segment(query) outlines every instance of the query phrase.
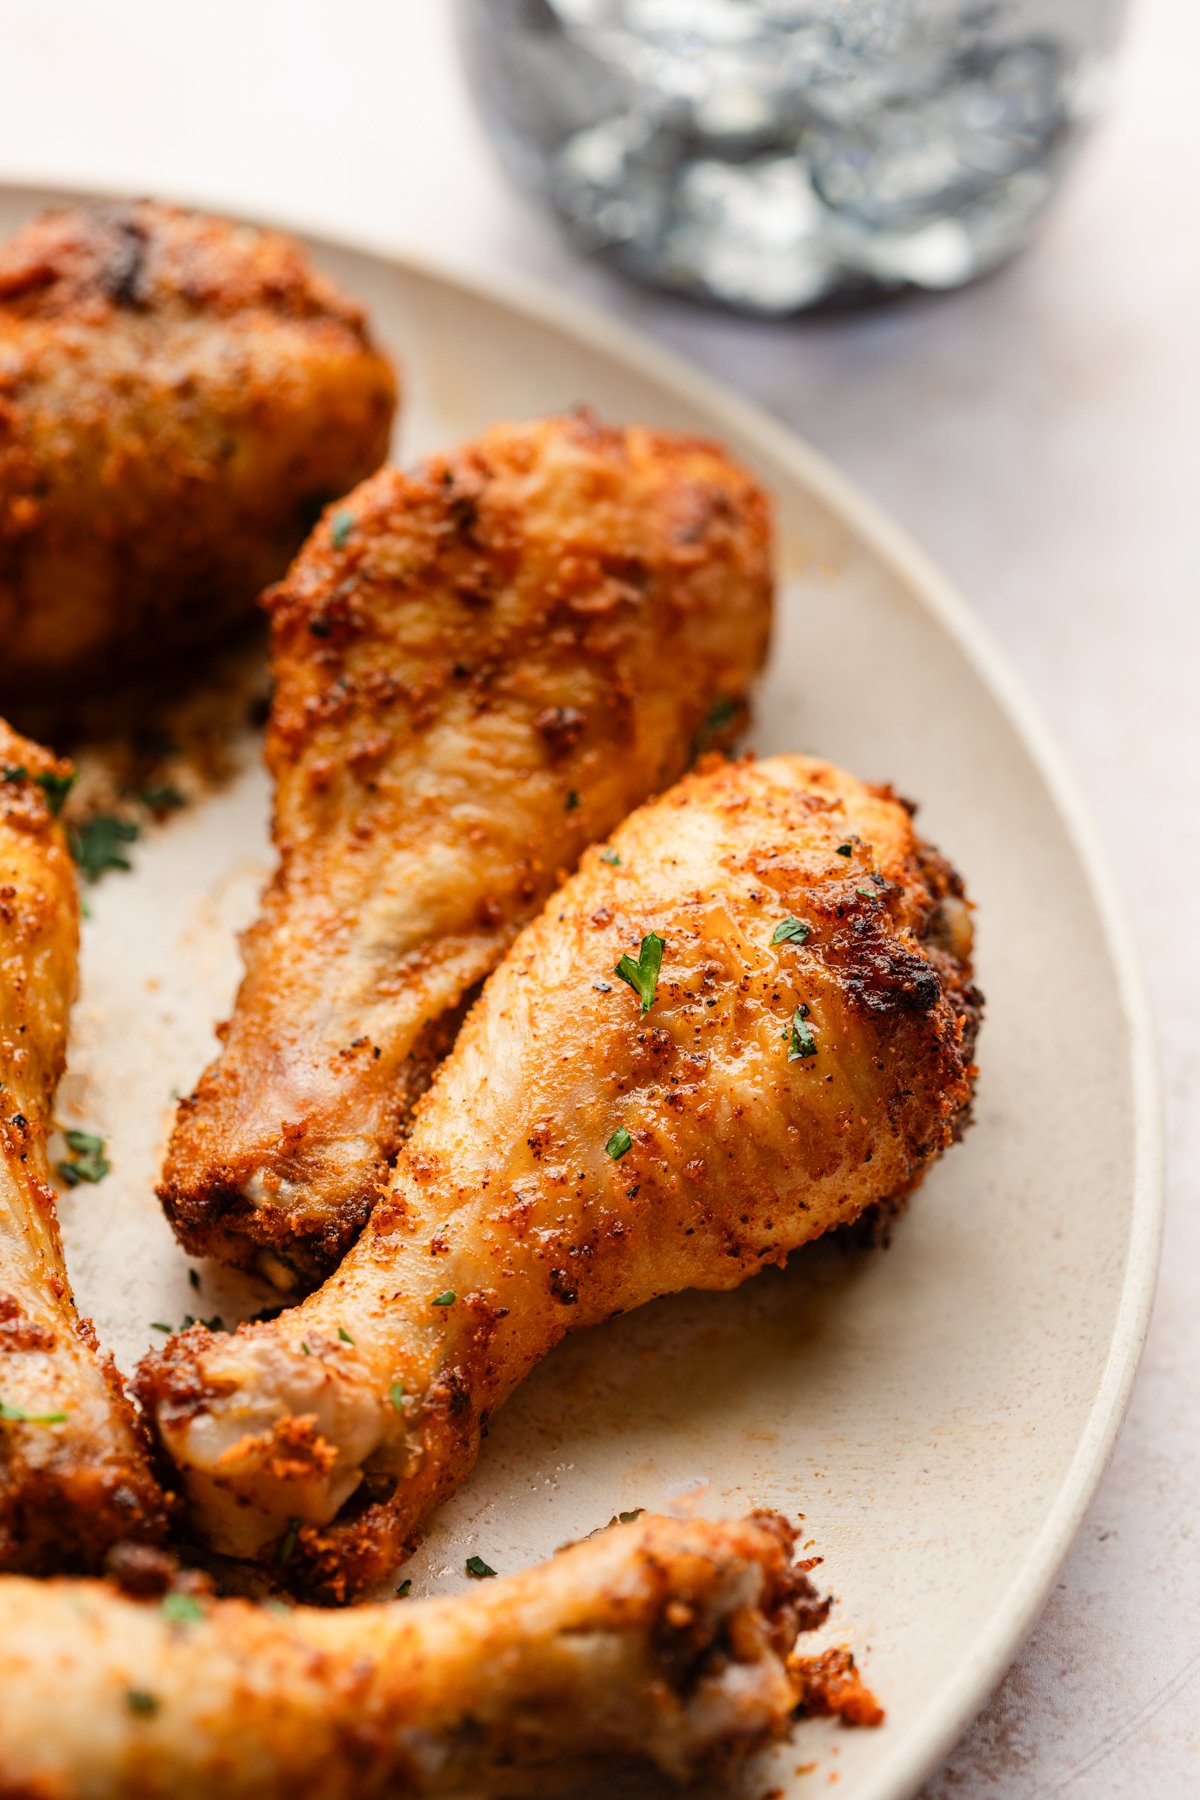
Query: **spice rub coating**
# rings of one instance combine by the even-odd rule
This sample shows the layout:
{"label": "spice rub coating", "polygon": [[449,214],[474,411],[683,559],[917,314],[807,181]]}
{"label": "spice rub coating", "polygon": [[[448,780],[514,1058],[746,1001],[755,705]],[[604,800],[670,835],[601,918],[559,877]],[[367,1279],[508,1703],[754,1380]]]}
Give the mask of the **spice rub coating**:
{"label": "spice rub coating", "polygon": [[238,1600],[193,1603],[191,1618],[173,1624],[161,1605],[129,1601],[97,1583],[7,1581],[2,1589],[6,1630],[0,1638],[0,1800],[281,1800],[302,1791],[307,1800],[521,1795],[556,1791],[607,1771],[614,1780],[634,1762],[652,1766],[678,1781],[732,1774],[754,1750],[787,1734],[797,1695],[786,1661],[797,1636],[821,1624],[827,1609],[792,1559],[793,1533],[780,1517],[758,1514],[724,1523],[648,1516],[597,1533],[528,1572],[485,1583],[454,1598],[386,1604],[339,1614],[303,1608],[270,1612]]}
{"label": "spice rub coating", "polygon": [[521,934],[489,982],[417,1112],[387,1194],[338,1272],[299,1306],[228,1336],[193,1327],[142,1364],[138,1387],[164,1449],[175,1462],[196,1530],[222,1551],[276,1560],[287,1542],[286,1579],[322,1601],[353,1597],[391,1574],[432,1508],[468,1474],[489,1421],[524,1375],[566,1334],[685,1287],[727,1289],[879,1201],[908,1193],[961,1128],[970,1105],[979,996],[971,981],[971,919],[958,876],[915,833],[907,807],[820,760],[787,756],[728,765],[715,758],[626,820]]}
{"label": "spice rub coating", "polygon": [[90,1322],[77,1316],[64,1263],[53,1190],[47,1180],[46,1141],[53,1098],[64,1063],[69,1011],[77,980],[78,910],[76,878],[54,803],[70,780],[70,767],[0,723],[0,1570],[40,1571],[58,1568],[98,1568],[110,1546],[125,1538],[156,1538],[163,1525],[161,1497],[150,1472],[145,1436],[110,1359],[99,1351]]}
{"label": "spice rub coating", "polygon": [[385,469],[327,514],[270,600],[276,690],[267,737],[280,865],[244,944],[246,971],[220,1055],[181,1104],[158,1191],[177,1234],[189,1250],[258,1266],[282,1287],[314,1281],[336,1264],[378,1200],[412,1105],[453,1037],[461,1006],[587,845],[683,772],[705,732],[727,738],[766,651],[771,609],[768,505],[754,479],[712,444],[639,428],[611,429],[582,414],[496,428],[407,475]]}
{"label": "spice rub coating", "polygon": [[322,506],[379,466],[387,452],[397,391],[390,362],[372,345],[360,307],[313,268],[300,244],[285,236],[147,201],[74,207],[44,213],[0,247],[0,687],[5,697],[60,694],[119,667],[153,662],[203,640],[216,640],[283,571]]}

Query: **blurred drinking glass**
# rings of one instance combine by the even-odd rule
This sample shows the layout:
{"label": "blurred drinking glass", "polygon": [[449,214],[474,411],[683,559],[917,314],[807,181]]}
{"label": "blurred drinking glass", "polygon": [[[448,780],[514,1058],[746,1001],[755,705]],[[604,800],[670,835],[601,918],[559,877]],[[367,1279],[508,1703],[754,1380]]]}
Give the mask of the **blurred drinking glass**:
{"label": "blurred drinking glass", "polygon": [[752,311],[774,315],[905,288],[953,288],[999,265],[1026,241],[1060,183],[1077,141],[1105,100],[1124,0],[457,0],[461,35],[471,81],[505,161],[519,183],[545,196],[579,243],[645,281]]}

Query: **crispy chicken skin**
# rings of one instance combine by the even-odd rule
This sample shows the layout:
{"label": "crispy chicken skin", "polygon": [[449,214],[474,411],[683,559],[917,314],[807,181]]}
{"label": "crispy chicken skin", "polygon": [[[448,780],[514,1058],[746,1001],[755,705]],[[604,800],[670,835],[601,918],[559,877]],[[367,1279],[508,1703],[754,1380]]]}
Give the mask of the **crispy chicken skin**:
{"label": "crispy chicken skin", "polygon": [[709,719],[727,733],[765,656],[771,609],[768,503],[750,476],[709,443],[638,429],[608,430],[587,414],[499,428],[407,475],[383,470],[325,517],[270,602],[276,689],[268,740],[280,865],[244,947],[246,972],[220,1056],[181,1105],[159,1192],[177,1234],[189,1250],[259,1266],[283,1288],[334,1267],[377,1201],[411,1105],[451,1040],[465,1000],[587,845],[684,770]]}
{"label": "crispy chicken skin", "polygon": [[285,568],[320,507],[380,465],[387,453],[396,396],[392,366],[371,344],[360,308],[313,269],[300,245],[285,236],[145,201],[55,210],[40,216],[0,248],[0,689],[7,698],[57,694],[118,666],[148,662],[223,632]]}
{"label": "crispy chicken skin", "polygon": [[69,767],[0,724],[0,1569],[35,1571],[64,1567],[95,1568],[117,1540],[157,1536],[164,1521],[140,1427],[110,1359],[100,1353],[90,1324],[76,1314],[62,1254],[53,1191],[48,1184],[45,1145],[53,1096],[63,1067],[69,1011],[77,980],[78,906],[74,869],[46,792],[69,775]]}
{"label": "crispy chicken skin", "polygon": [[798,1694],[785,1662],[798,1634],[822,1623],[827,1609],[792,1560],[793,1533],[778,1516],[762,1514],[724,1523],[649,1517],[600,1532],[525,1573],[485,1583],[454,1598],[384,1604],[340,1614],[305,1608],[271,1612],[239,1600],[200,1602],[202,1618],[173,1624],[160,1606],[122,1598],[98,1583],[9,1579],[0,1586],[0,1800],[287,1800],[299,1792],[308,1800],[524,1795],[557,1791],[592,1775],[646,1762],[676,1780],[731,1773],[753,1750],[786,1735]]}
{"label": "crispy chicken skin", "polygon": [[[335,1276],[297,1308],[228,1336],[193,1327],[142,1364],[138,1389],[182,1480],[196,1529],[220,1550],[273,1559],[288,1539],[287,1579],[325,1602],[358,1595],[392,1573],[432,1508],[468,1474],[490,1416],[562,1335],[684,1287],[727,1289],[879,1200],[908,1193],[963,1124],[970,1101],[979,997],[970,980],[971,920],[958,878],[916,835],[904,804],[822,762],[791,756],[729,765],[715,759],[624,821],[605,850],[593,849],[492,976],[418,1110],[385,1199]],[[650,1010],[613,970],[653,932],[666,944]]]}

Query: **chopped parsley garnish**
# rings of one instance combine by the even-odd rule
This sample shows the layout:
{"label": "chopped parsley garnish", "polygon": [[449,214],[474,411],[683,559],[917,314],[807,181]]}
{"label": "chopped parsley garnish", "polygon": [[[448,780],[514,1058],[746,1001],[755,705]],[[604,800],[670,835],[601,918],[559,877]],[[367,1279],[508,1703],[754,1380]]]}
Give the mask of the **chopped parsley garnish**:
{"label": "chopped parsley garnish", "polygon": [[565,811],[570,812],[576,809],[580,806],[581,802],[579,793],[575,789],[570,789],[567,794],[565,806]]}
{"label": "chopped parsley garnish", "polygon": [[188,1279],[190,1284],[194,1289],[198,1290],[200,1286],[200,1275],[198,1270],[193,1267],[188,1267]]}
{"label": "chopped parsley garnish", "polygon": [[96,882],[106,870],[115,869],[129,872],[132,867],[121,846],[136,842],[142,833],[137,823],[107,815],[97,816],[69,828],[68,836],[71,853],[83,876],[88,882]]}
{"label": "chopped parsley garnish", "polygon": [[301,1525],[301,1521],[295,1517],[289,1520],[286,1530],[280,1542],[278,1553],[278,1562],[286,1565],[294,1551]]}
{"label": "chopped parsley garnish", "polygon": [[333,517],[331,527],[331,538],[334,549],[339,549],[343,548],[356,522],[355,515],[347,510],[339,510]]}
{"label": "chopped parsley garnish", "polygon": [[853,845],[849,842],[845,842],[837,846],[836,853],[845,857],[850,857],[853,853]]}
{"label": "chopped parsley garnish", "polygon": [[772,946],[787,942],[804,943],[812,933],[809,924],[790,916],[776,925],[770,941]]}
{"label": "chopped parsley garnish", "polygon": [[396,1591],[396,1596],[400,1598],[406,1597],[411,1592],[412,1586],[412,1579],[407,1577]]}
{"label": "chopped parsley garnish", "polygon": [[468,1576],[477,1579],[482,1579],[495,1577],[497,1572],[483,1559],[477,1555],[472,1555],[466,1559],[465,1565]]}
{"label": "chopped parsley garnish", "polygon": [[71,1160],[56,1164],[57,1172],[71,1188],[82,1182],[98,1183],[111,1171],[111,1165],[104,1155],[105,1143],[103,1137],[79,1130],[68,1130],[64,1134],[66,1144],[72,1155]]}
{"label": "chopped parsley garnish", "polygon": [[354,1338],[347,1332],[343,1326],[339,1324],[338,1329],[338,1336],[339,1340],[351,1345],[355,1344]]}
{"label": "chopped parsley garnish", "polygon": [[103,1138],[95,1134],[73,1129],[64,1132],[65,1140],[69,1149],[82,1155],[97,1156],[103,1154],[105,1146]]}
{"label": "chopped parsley garnish", "polygon": [[[76,772],[63,775],[50,771],[32,777],[33,781],[43,790],[50,813],[56,818],[60,815],[64,801],[76,781]],[[5,764],[0,771],[0,781],[7,783],[16,783],[30,778],[29,771],[24,765]]]}
{"label": "chopped parsley garnish", "polygon": [[398,1412],[403,1411],[405,1394],[403,1382],[397,1381],[392,1384],[390,1391],[391,1404]]}
{"label": "chopped parsley garnish", "polygon": [[695,747],[697,753],[707,749],[711,744],[738,716],[741,710],[741,702],[728,696],[723,696],[714,701],[696,736]]}
{"label": "chopped parsley garnish", "polygon": [[623,954],[613,972],[634,989],[641,1001],[641,1013],[643,1017],[653,1005],[666,941],[655,932],[650,932],[642,940],[637,961],[627,954]]}
{"label": "chopped parsley garnish", "polygon": [[616,867],[621,865],[621,858],[619,854],[609,848],[600,852],[600,860],[608,865]]}
{"label": "chopped parsley garnish", "polygon": [[164,782],[140,790],[137,797],[146,808],[153,812],[163,812],[182,808],[187,804],[184,795],[172,783]]}
{"label": "chopped parsley garnish", "polygon": [[151,1321],[150,1328],[164,1334],[170,1335],[174,1333],[174,1327],[167,1323],[159,1321]]}
{"label": "chopped parsley garnish", "polygon": [[35,781],[42,789],[52,816],[58,817],[67,796],[76,781],[75,771],[64,776],[53,772],[47,772],[34,777]]}
{"label": "chopped parsley garnish", "polygon": [[139,1689],[128,1689],[125,1695],[125,1703],[131,1713],[143,1716],[151,1716],[158,1712],[160,1705],[159,1698],[148,1691]]}
{"label": "chopped parsley garnish", "polygon": [[0,1421],[43,1426],[56,1425],[66,1422],[68,1415],[64,1410],[39,1415],[31,1414],[22,1409],[0,1401]]}
{"label": "chopped parsley garnish", "polygon": [[629,1510],[621,1511],[616,1515],[620,1523],[630,1523],[636,1521],[641,1515],[643,1509],[639,1508]]}
{"label": "chopped parsley garnish", "polygon": [[855,889],[856,895],[867,900],[876,900],[881,897],[879,889],[872,889],[860,886]]}
{"label": "chopped parsley garnish", "polygon": [[457,1296],[453,1290],[446,1290],[432,1301],[433,1306],[443,1307],[452,1305],[455,1301]]}
{"label": "chopped parsley garnish", "polygon": [[98,1183],[111,1171],[111,1165],[102,1157],[80,1157],[68,1162],[62,1162],[57,1165],[57,1170],[70,1187],[76,1186],[81,1182]]}
{"label": "chopped parsley garnish", "polygon": [[202,1622],[205,1617],[204,1609],[196,1597],[187,1593],[173,1592],[166,1594],[161,1603],[161,1611],[164,1618],[170,1623],[179,1625]]}
{"label": "chopped parsley garnish", "polygon": [[814,1034],[806,1021],[808,1010],[807,1006],[801,1005],[796,1008],[791,1024],[788,1062],[809,1058],[817,1054],[817,1045]]}
{"label": "chopped parsley garnish", "polygon": [[312,1352],[308,1343],[306,1340],[301,1340],[300,1344],[301,1352],[307,1356],[311,1356]]}
{"label": "chopped parsley garnish", "polygon": [[632,1141],[630,1134],[624,1126],[616,1128],[606,1143],[605,1148],[606,1153],[614,1160],[618,1160],[626,1154],[631,1147]]}

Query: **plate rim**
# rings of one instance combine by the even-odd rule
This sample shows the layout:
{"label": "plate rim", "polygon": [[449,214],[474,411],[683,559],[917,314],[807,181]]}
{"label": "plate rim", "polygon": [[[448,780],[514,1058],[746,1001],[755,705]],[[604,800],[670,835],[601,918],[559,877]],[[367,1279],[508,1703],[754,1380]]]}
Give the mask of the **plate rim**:
{"label": "plate rim", "polygon": [[[249,224],[288,231],[314,248],[364,256],[458,291],[483,306],[499,306],[630,368],[711,417],[718,432],[726,429],[762,450],[898,577],[908,594],[951,639],[1013,727],[1051,798],[1095,902],[1105,951],[1113,968],[1129,1064],[1133,1136],[1130,1229],[1120,1294],[1103,1372],[1067,1470],[1035,1536],[989,1620],[934,1703],[927,1726],[905,1751],[884,1759],[860,1790],[860,1800],[910,1800],[949,1754],[1000,1684],[1041,1612],[1110,1459],[1126,1414],[1152,1315],[1165,1216],[1163,1091],[1152,1007],[1121,892],[1078,782],[1046,721],[1003,651],[954,584],[902,525],[792,428],[650,335],[525,275],[481,273],[452,255],[436,254],[386,233],[315,224],[296,209],[273,207],[255,215],[212,195],[175,187],[161,198]],[[76,183],[0,181],[0,198],[42,205],[128,197],[83,179]]]}

